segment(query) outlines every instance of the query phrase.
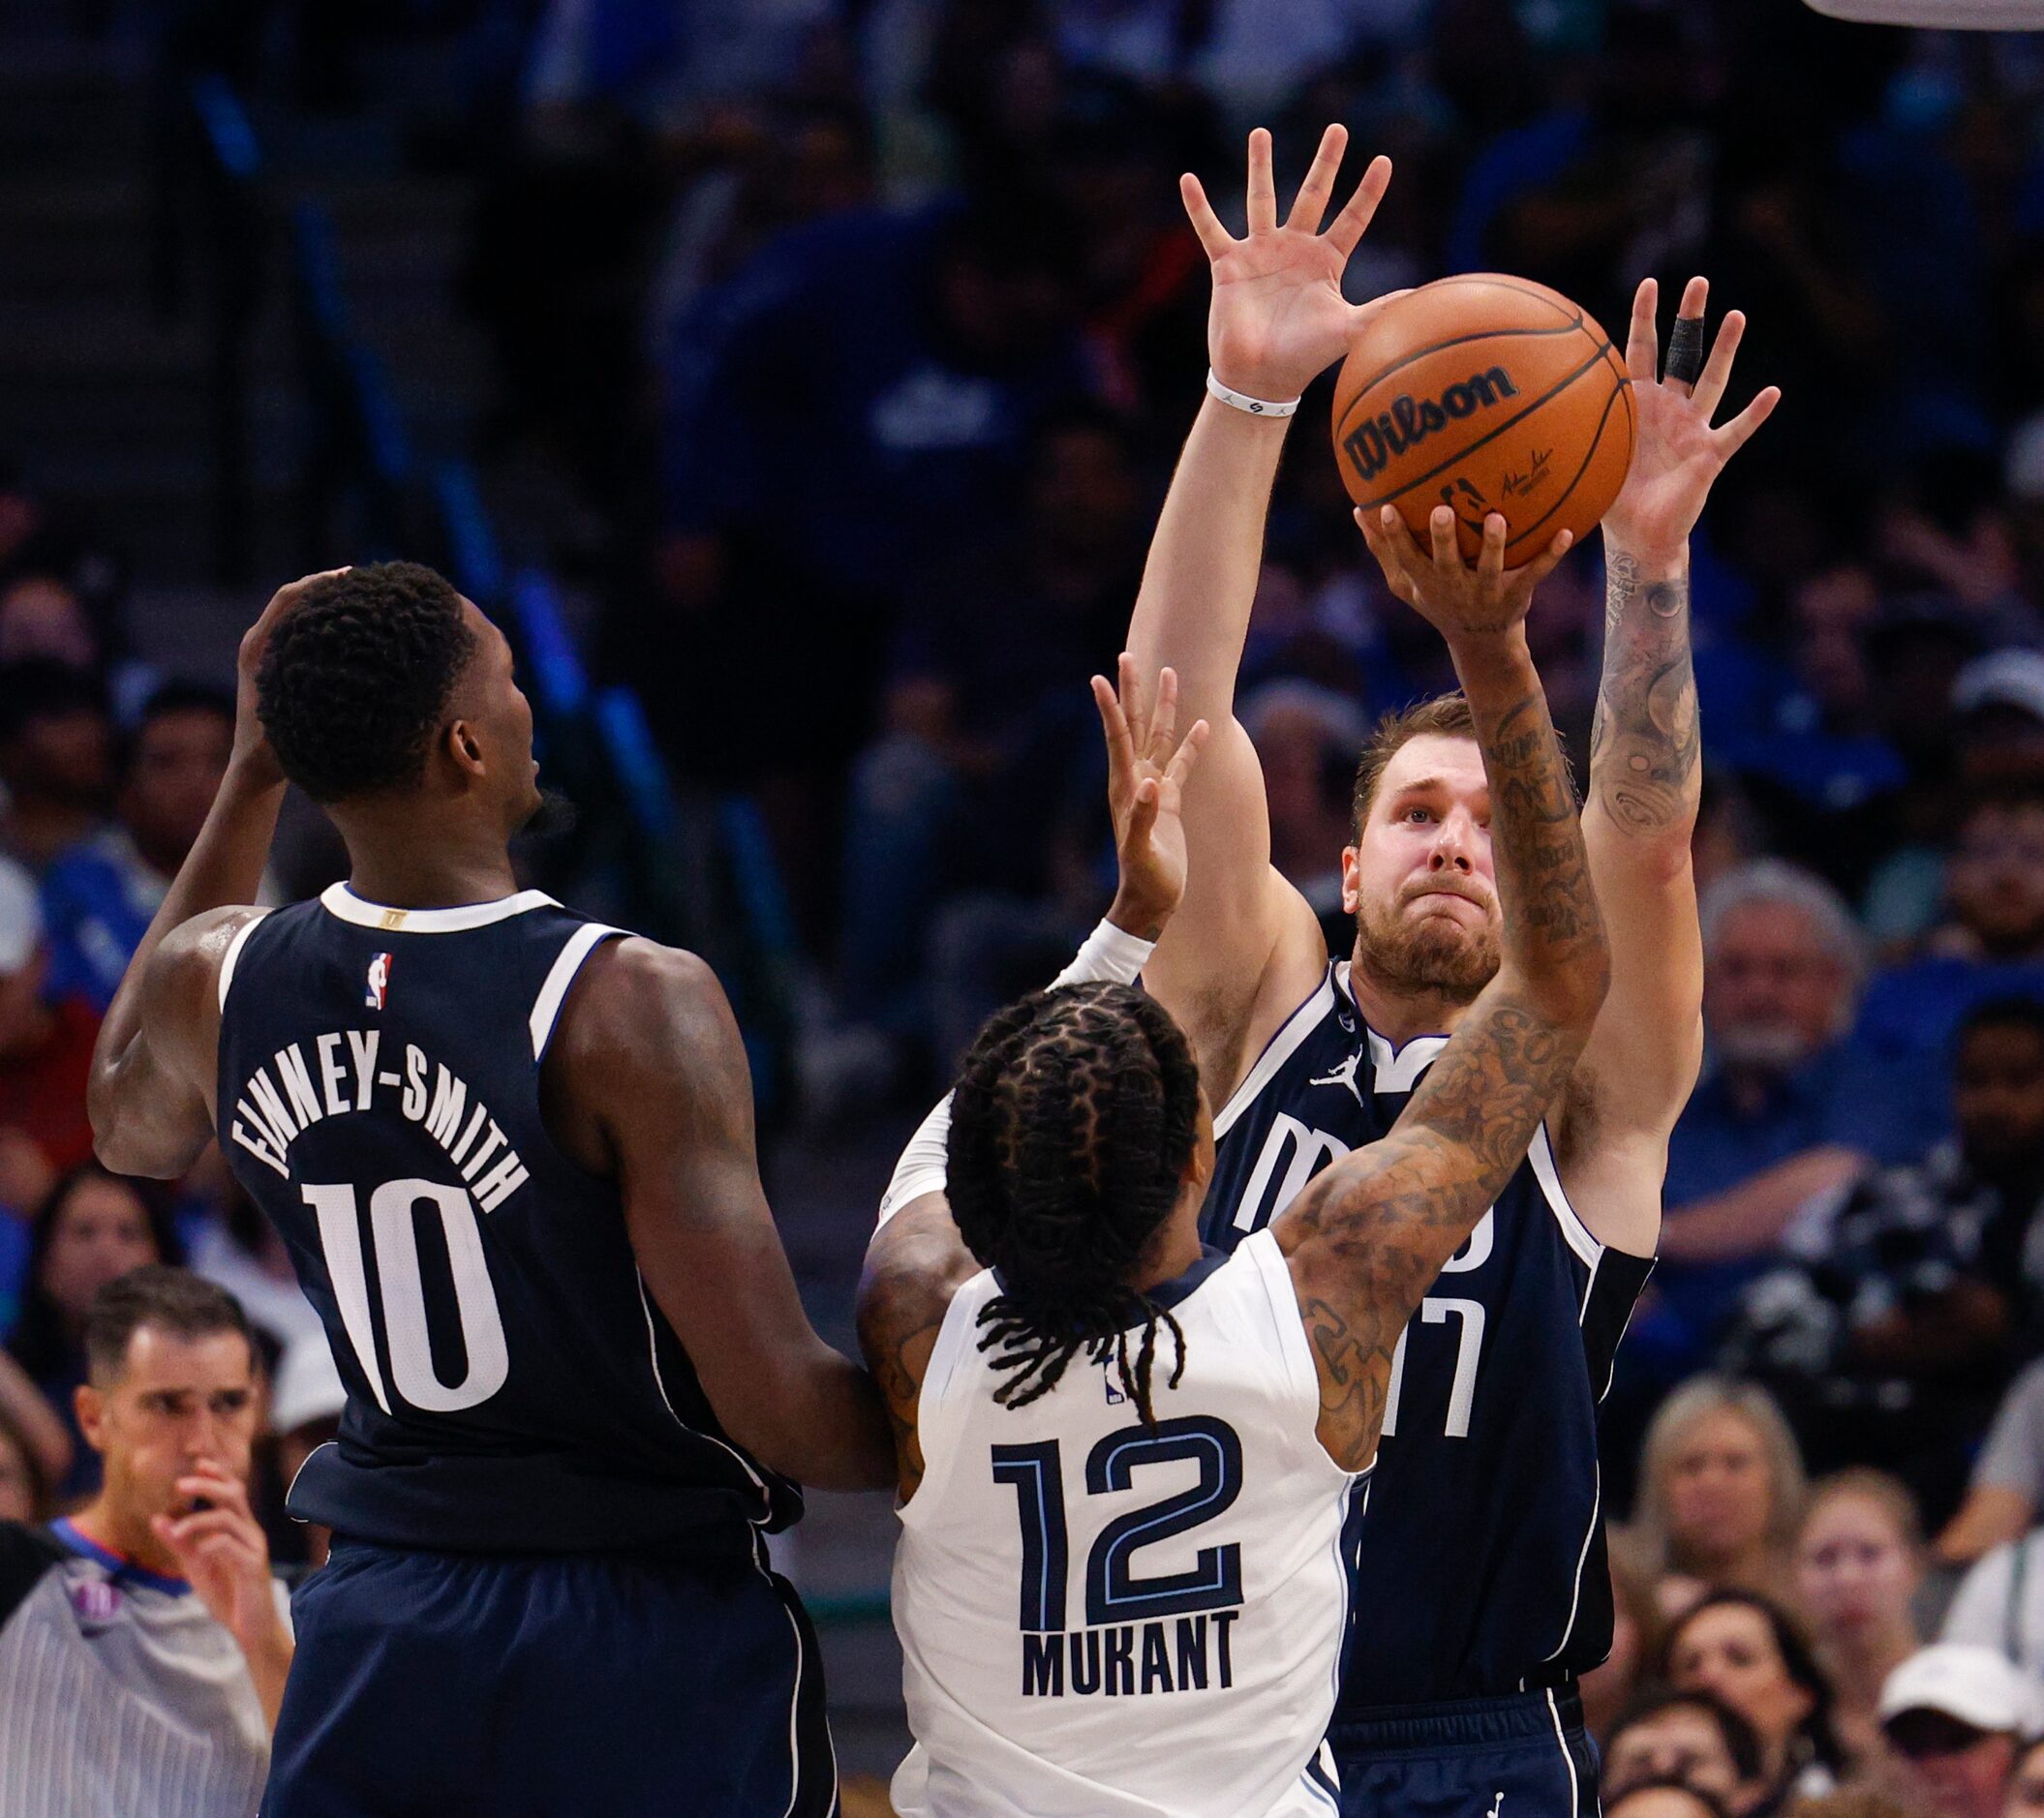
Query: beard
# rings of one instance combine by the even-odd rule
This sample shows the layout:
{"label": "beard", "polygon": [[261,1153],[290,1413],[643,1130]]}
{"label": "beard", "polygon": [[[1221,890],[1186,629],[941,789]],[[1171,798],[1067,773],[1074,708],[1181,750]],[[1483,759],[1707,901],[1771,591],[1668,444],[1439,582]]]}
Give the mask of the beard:
{"label": "beard", "polygon": [[1430,994],[1461,1006],[1473,1001],[1498,971],[1501,960],[1499,935],[1493,921],[1473,929],[1444,915],[1425,915],[1413,922],[1402,915],[1402,903],[1363,903],[1358,912],[1355,961],[1367,975],[1390,991],[1403,995]]}

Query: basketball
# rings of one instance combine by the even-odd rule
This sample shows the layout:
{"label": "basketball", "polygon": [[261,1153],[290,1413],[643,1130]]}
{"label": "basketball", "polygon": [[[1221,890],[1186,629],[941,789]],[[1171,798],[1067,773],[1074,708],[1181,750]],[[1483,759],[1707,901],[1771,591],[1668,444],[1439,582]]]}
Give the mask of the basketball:
{"label": "basketball", "polygon": [[1358,335],[1337,379],[1332,436],[1345,485],[1358,505],[1374,513],[1393,503],[1423,548],[1429,544],[1428,516],[1443,501],[1454,508],[1464,557],[1478,556],[1485,514],[1499,511],[1509,526],[1505,563],[1516,567],[1537,555],[1564,528],[1579,540],[1598,524],[1623,485],[1633,446],[1634,408],[1623,354],[1579,305],[1524,278],[1468,273],[1428,284],[1380,309]]}

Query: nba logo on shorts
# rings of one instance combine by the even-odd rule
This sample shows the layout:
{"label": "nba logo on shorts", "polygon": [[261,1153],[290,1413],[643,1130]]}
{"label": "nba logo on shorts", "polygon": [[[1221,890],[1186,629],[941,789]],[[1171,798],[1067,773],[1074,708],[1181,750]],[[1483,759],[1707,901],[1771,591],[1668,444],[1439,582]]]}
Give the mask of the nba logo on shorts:
{"label": "nba logo on shorts", "polygon": [[366,1006],[379,1011],[384,1008],[391,966],[391,954],[381,951],[373,956],[367,971]]}

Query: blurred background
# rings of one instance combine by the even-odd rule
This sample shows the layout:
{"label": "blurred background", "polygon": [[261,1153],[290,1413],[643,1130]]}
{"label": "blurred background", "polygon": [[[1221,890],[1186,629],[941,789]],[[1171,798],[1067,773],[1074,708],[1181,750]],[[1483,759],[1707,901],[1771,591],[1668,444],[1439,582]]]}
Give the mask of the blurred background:
{"label": "blurred background", "polygon": [[[2029,1529],[2043,1491],[2044,1241],[2044,39],[1841,26],[1774,0],[0,0],[0,1323],[22,1377],[62,1409],[78,1376],[81,1311],[100,1282],[149,1257],[182,1257],[240,1291],[281,1351],[318,1332],[276,1245],[215,1165],[169,1193],[92,1172],[81,1084],[96,1020],[209,802],[227,755],[234,642],[275,586],[308,569],[399,555],[439,564],[512,636],[538,714],[544,770],[580,816],[525,856],[534,881],[591,912],[705,953],[731,991],[755,1063],[769,1189],[816,1318],[844,1343],[858,1259],[892,1156],[983,1015],[1053,973],[1103,908],[1112,876],[1086,675],[1113,662],[1172,458],[1202,396],[1206,273],[1175,194],[1185,168],[1238,210],[1244,131],[1271,125],[1285,190],[1330,119],[1352,129],[1350,185],[1379,149],[1397,163],[1388,200],[1349,272],[1352,297],[1485,267],[1546,281],[1621,328],[1636,279],[1700,273],[1752,318],[1733,395],[1780,382],[1786,403],[1716,491],[1694,552],[1695,620],[1708,770],[1695,859],[1705,893],[1710,1067],[1674,1143],[1665,1253],[1604,1409],[1632,1677],[1687,1585],[1754,1584],[1799,1607],[1840,1689],[1852,1676],[1824,1580],[1800,1577],[1805,1474],[1878,1469],[1911,1631],[1933,1635],[1963,1566]],[[1449,684],[1439,641],[1388,598],[1353,530],[1325,437],[1325,379],[1293,433],[1238,701],[1267,772],[1275,855],[1347,950],[1337,887],[1355,754],[1374,712]],[[824,1627],[846,1770],[884,1774],[904,1743],[883,1587],[893,1521],[882,1499],[820,1498],[785,1551]],[[1591,547],[1545,587],[1531,627],[1560,725],[1584,751],[1599,662],[1602,576]],[[93,1460],[14,1439],[0,1394],[0,1490],[46,1510],[80,1494]],[[337,876],[341,851],[316,811],[294,803],[271,869],[278,901]]]}

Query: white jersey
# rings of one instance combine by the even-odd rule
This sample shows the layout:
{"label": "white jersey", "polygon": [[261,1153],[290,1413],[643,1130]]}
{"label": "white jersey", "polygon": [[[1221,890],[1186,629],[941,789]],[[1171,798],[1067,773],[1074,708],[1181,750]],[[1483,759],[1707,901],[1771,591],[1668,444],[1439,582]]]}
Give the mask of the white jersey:
{"label": "white jersey", "polygon": [[1264,1230],[1154,1292],[1184,1331],[1184,1375],[1167,1388],[1177,1353],[1160,1323],[1153,1378],[1154,1430],[1142,1426],[1113,1369],[1076,1357],[1053,1392],[1017,1409],[993,1402],[1002,1379],[979,1349],[981,1310],[1000,1289],[990,1271],[964,1284],[949,1306],[921,1391],[917,1420],[927,1471],[901,1515],[893,1597],[914,1748],[893,1781],[894,1805],[909,1818],[1284,1818],[1337,1810],[1319,1747],[1333,1706],[1348,1602],[1340,1537],[1351,1492],[1360,1478],[1334,1464],[1318,1439],[1319,1383],[1288,1268],[1274,1236]]}

